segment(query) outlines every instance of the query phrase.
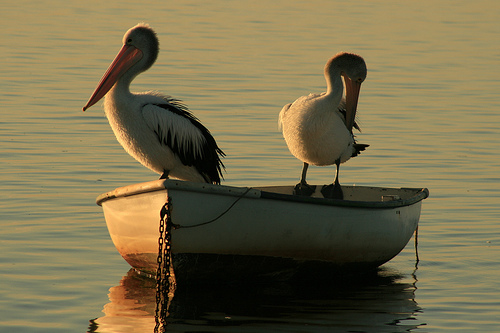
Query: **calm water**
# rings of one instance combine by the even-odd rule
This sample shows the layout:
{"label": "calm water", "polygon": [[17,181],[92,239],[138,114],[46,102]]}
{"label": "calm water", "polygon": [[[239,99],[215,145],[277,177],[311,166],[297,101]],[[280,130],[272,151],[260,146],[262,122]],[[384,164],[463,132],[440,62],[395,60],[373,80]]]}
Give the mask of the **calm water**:
{"label": "calm water", "polygon": [[[0,332],[151,332],[154,326],[154,302],[152,284],[133,275],[110,241],[100,208],[93,203],[97,195],[119,186],[156,179],[157,175],[142,167],[124,152],[115,139],[99,104],[84,113],[80,111],[120,46],[123,32],[140,21],[149,22],[159,34],[162,49],[156,65],[134,82],[134,91],[156,89],[184,100],[211,131],[227,154],[226,185],[296,184],[302,165],[290,155],[277,128],[277,115],[283,105],[306,93],[324,91],[323,63],[341,49],[363,55],[370,71],[361,91],[359,114],[363,132],[358,141],[372,145],[366,152],[341,167],[341,181],[345,184],[430,188],[431,197],[424,202],[419,235],[420,262],[416,270],[413,240],[397,258],[384,265],[378,274],[347,284],[190,288],[179,290],[172,304],[170,331],[237,332],[498,332],[500,325],[500,154],[500,24],[500,3],[494,0],[397,2],[348,1],[274,1],[156,2],[98,1],[74,2],[51,0],[40,4],[21,0],[2,5],[3,40],[1,44],[0,99],[2,108],[0,120]],[[333,179],[334,169],[310,168],[310,183],[328,183]]]}

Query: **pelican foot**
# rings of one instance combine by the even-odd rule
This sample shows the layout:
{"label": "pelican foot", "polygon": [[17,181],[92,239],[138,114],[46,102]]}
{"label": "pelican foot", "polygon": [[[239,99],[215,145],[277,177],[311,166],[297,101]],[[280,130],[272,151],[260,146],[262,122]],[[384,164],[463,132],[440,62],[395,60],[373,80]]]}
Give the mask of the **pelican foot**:
{"label": "pelican foot", "polygon": [[324,198],[332,199],[336,199],[343,200],[343,192],[341,187],[340,184],[332,184],[328,185],[324,185],[321,190],[322,195],[323,193]]}
{"label": "pelican foot", "polygon": [[296,195],[306,196],[310,196],[315,192],[316,188],[316,186],[314,185],[308,185],[310,184],[300,182],[294,187],[293,194]]}

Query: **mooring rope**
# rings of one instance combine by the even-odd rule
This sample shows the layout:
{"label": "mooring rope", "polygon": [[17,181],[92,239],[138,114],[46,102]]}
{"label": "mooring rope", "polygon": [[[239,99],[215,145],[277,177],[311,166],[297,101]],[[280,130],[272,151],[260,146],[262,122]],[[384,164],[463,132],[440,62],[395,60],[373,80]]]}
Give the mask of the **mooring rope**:
{"label": "mooring rope", "polygon": [[415,246],[416,262],[416,266],[417,266],[420,260],[419,258],[418,249],[418,236],[419,226],[418,223],[415,232],[414,238],[415,242]]}
{"label": "mooring rope", "polygon": [[216,217],[208,221],[203,222],[191,225],[179,225],[177,224],[173,225],[174,229],[188,228],[192,228],[201,226],[209,224],[215,222],[231,210],[235,205],[238,202],[253,188],[249,187],[240,195],[238,197],[230,206]]}

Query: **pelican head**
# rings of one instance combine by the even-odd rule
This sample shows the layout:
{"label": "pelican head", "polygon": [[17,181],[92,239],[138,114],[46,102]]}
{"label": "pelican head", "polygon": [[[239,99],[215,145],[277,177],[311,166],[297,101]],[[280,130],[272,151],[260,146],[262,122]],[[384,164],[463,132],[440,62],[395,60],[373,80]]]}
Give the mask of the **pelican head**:
{"label": "pelican head", "polygon": [[123,38],[123,47],[139,49],[143,56],[138,62],[137,67],[141,69],[136,72],[140,73],[150,68],[156,60],[159,52],[159,40],[154,30],[148,25],[144,23],[140,23],[126,32]]}
{"label": "pelican head", "polygon": [[328,71],[331,75],[336,72],[340,71],[342,76],[347,77],[351,80],[361,83],[366,79],[367,73],[367,69],[366,64],[363,58],[357,54],[344,52],[340,52],[337,54],[328,61],[325,67],[325,71]]}
{"label": "pelican head", "polygon": [[114,86],[117,81],[121,80],[128,84],[139,74],[150,68],[156,60],[159,52],[159,42],[155,32],[149,25],[142,23],[130,29],[126,32],[123,38],[123,46],[103,76],[97,87],[88,102],[83,108],[84,111],[96,103],[105,96],[108,91]]}
{"label": "pelican head", "polygon": [[[346,126],[351,132],[354,123],[361,84],[363,83],[367,75],[367,68],[364,59],[360,56],[352,53],[340,52],[330,59],[325,66],[325,75],[329,81],[330,80],[335,81],[336,78],[342,77],[344,82],[346,103]],[[341,87],[336,87],[332,85],[333,89],[343,88]]]}

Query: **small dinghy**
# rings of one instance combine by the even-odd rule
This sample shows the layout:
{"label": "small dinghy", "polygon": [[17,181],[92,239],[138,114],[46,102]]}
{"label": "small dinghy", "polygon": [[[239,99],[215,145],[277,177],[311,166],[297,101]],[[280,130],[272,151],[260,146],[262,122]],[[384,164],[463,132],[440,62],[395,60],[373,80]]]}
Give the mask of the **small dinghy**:
{"label": "small dinghy", "polygon": [[327,199],[323,198],[320,185],[311,197],[293,195],[293,186],[237,187],[166,179],[126,186],[101,195],[97,199],[97,204],[102,206],[110,235],[118,251],[128,263],[138,271],[149,274],[155,274],[157,266],[160,213],[168,198],[171,204],[170,217],[174,227],[171,232],[171,247],[174,269],[177,280],[193,278],[216,278],[232,276],[236,278],[286,276],[302,271],[307,274],[319,267],[330,267],[330,272],[376,268],[394,257],[406,246],[417,227],[420,216],[422,200],[429,196],[427,188],[392,188],[357,186],[342,186],[345,200]]}

